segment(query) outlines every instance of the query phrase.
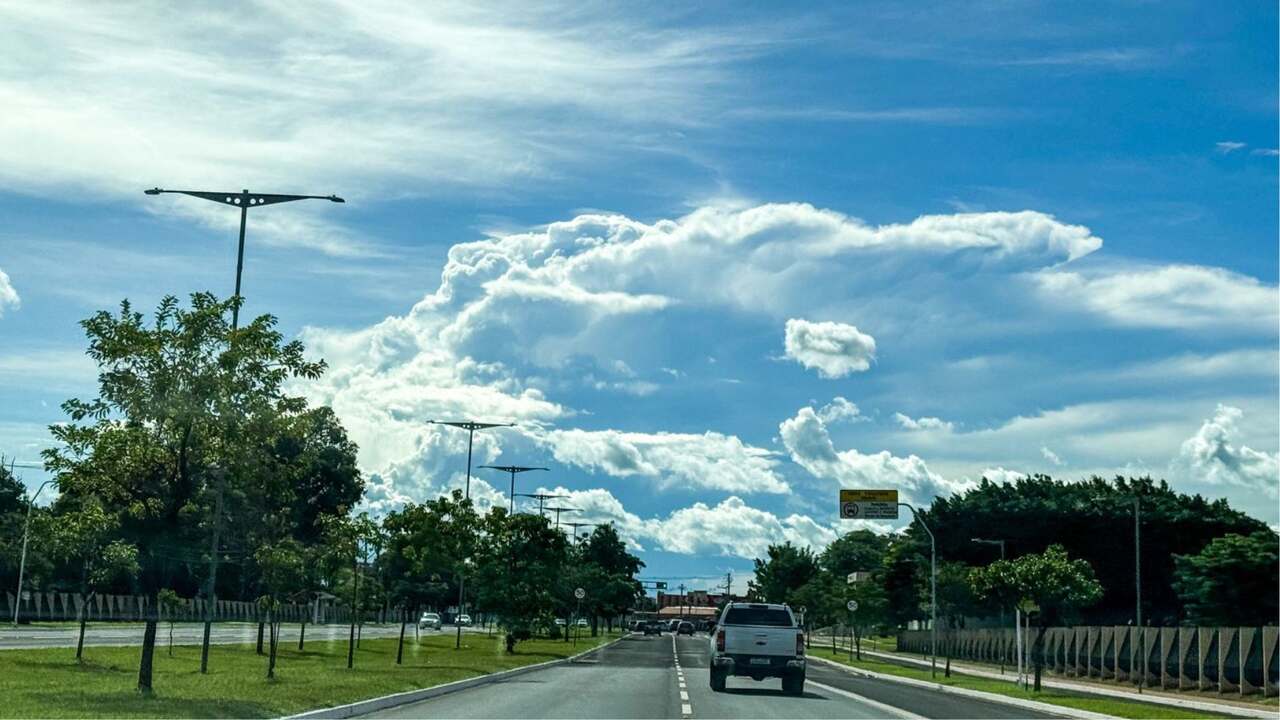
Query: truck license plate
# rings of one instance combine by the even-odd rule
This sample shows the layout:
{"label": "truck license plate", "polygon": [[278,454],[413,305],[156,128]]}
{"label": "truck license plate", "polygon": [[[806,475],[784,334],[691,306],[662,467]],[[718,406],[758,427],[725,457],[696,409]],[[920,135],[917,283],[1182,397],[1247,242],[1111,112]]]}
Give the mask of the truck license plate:
{"label": "truck license plate", "polygon": [[752,657],[749,662],[753,665],[769,665],[771,661],[767,658],[761,657]]}

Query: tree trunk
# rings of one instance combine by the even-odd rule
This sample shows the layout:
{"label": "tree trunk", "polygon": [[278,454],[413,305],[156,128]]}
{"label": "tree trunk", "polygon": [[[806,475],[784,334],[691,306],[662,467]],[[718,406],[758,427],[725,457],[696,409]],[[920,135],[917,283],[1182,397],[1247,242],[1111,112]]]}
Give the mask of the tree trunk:
{"label": "tree trunk", "polygon": [[203,624],[203,630],[201,656],[200,671],[201,674],[207,674],[208,660],[211,638],[211,627],[212,623],[208,616],[211,610],[206,613],[207,616]]}
{"label": "tree trunk", "polygon": [[298,643],[298,650],[302,651],[304,647],[305,631],[307,623],[304,615],[300,627],[300,633]]}
{"label": "tree trunk", "polygon": [[855,648],[856,656],[859,661],[861,660],[860,647],[860,628],[855,627],[854,635],[855,639]]}
{"label": "tree trunk", "polygon": [[401,666],[402,662],[404,641],[406,625],[406,619],[404,614],[402,611],[398,644],[397,649],[396,664]]}
{"label": "tree trunk", "polygon": [[516,642],[515,636],[512,632],[508,631],[505,637],[506,650],[507,654],[513,654]]}
{"label": "tree trunk", "polygon": [[264,654],[263,650],[264,638],[264,630],[265,624],[262,618],[259,617],[257,629],[256,654],[260,656]]}
{"label": "tree trunk", "polygon": [[1042,642],[1047,630],[1047,626],[1041,625],[1038,629],[1037,635],[1034,642],[1032,651],[1034,664],[1034,690],[1038,693],[1041,689],[1041,680],[1043,664],[1043,655],[1041,651]]}
{"label": "tree trunk", "polygon": [[78,663],[82,661],[82,657],[87,619],[82,608],[79,620],[79,629],[76,653],[76,659]]}
{"label": "tree trunk", "polygon": [[168,651],[168,654],[171,658],[173,655],[173,639],[174,623],[171,617],[169,623]]}
{"label": "tree trunk", "polygon": [[152,691],[152,681],[154,653],[158,621],[152,613],[145,622],[144,636],[139,667],[138,684],[138,691],[144,695],[150,695]]}
{"label": "tree trunk", "polygon": [[352,616],[349,631],[349,641],[347,659],[347,668],[349,669],[353,668],[354,653],[355,645],[355,618]]}
{"label": "tree trunk", "polygon": [[274,672],[276,664],[277,652],[278,626],[275,620],[273,611],[268,614],[268,620],[270,625],[269,652],[267,675],[267,680],[273,680],[275,676]]}

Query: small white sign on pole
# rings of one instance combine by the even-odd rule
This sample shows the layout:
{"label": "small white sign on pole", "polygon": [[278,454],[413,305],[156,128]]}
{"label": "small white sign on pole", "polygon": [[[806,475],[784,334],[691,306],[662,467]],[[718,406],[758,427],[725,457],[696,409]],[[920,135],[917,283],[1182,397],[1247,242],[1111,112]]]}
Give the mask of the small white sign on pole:
{"label": "small white sign on pole", "polygon": [[574,590],[574,595],[576,599],[580,600],[585,597],[585,590],[580,587]]}
{"label": "small white sign on pole", "polygon": [[859,606],[857,600],[849,600],[846,606],[849,612],[856,612]]}

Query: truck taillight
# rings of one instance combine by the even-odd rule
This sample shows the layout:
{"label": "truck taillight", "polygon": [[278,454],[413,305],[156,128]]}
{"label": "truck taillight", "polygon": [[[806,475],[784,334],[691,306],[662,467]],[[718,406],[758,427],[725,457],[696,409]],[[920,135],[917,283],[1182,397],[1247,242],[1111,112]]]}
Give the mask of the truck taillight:
{"label": "truck taillight", "polygon": [[716,636],[716,648],[718,652],[725,652],[725,631],[722,629],[718,629]]}
{"label": "truck taillight", "polygon": [[798,633],[796,637],[796,656],[803,656],[805,653],[805,639],[803,633]]}

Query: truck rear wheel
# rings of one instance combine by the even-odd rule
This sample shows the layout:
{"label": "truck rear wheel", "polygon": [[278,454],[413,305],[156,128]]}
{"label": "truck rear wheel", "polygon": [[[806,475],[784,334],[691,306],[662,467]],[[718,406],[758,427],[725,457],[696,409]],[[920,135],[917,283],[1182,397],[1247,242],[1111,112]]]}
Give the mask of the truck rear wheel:
{"label": "truck rear wheel", "polygon": [[710,670],[710,688],[715,692],[723,692],[726,687],[726,672],[712,667]]}

